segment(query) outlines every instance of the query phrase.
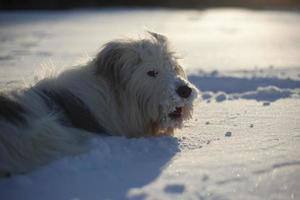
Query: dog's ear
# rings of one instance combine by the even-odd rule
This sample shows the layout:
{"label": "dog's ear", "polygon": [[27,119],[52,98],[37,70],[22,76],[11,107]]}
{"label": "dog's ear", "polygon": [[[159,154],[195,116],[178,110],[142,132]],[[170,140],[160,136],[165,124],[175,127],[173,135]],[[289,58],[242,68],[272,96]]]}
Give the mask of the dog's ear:
{"label": "dog's ear", "polygon": [[168,41],[167,37],[161,34],[149,31],[147,31],[152,37],[160,43],[163,44],[167,44],[168,42]]}
{"label": "dog's ear", "polygon": [[127,66],[133,65],[137,65],[140,61],[139,55],[131,48],[129,43],[125,41],[114,41],[106,44],[104,47],[96,57],[94,61],[96,65],[96,74],[101,76],[106,80],[114,87],[118,87],[123,84],[122,81],[122,73],[125,73]]}

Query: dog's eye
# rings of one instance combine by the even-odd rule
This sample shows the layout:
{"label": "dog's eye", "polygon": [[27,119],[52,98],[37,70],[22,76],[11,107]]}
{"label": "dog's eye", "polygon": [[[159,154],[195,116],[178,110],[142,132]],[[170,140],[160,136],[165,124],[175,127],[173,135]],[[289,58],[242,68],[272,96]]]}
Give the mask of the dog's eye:
{"label": "dog's eye", "polygon": [[154,70],[150,70],[152,71],[148,71],[147,74],[148,76],[155,77],[158,75],[158,72]]}

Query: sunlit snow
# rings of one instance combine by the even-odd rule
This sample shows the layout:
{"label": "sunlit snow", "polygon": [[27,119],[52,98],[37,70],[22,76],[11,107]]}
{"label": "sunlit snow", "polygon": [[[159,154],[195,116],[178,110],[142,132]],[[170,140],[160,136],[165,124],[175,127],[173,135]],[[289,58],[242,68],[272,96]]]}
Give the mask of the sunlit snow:
{"label": "sunlit snow", "polygon": [[240,9],[174,10],[156,9],[152,10],[136,9],[106,9],[102,10],[23,12],[0,12],[0,82],[1,90],[18,87],[30,82],[43,70],[57,71],[88,61],[100,48],[104,43],[116,38],[127,37],[143,37],[145,30],[156,31],[166,35],[180,56],[189,78],[201,91],[202,100],[196,105],[193,119],[186,123],[183,129],[177,131],[174,137],[165,137],[130,139],[119,137],[96,138],[90,142],[91,150],[85,154],[64,158],[31,173],[0,180],[0,199],[7,200],[48,200],[150,199],[260,199],[300,199],[300,25],[300,13],[295,11],[264,11]]}

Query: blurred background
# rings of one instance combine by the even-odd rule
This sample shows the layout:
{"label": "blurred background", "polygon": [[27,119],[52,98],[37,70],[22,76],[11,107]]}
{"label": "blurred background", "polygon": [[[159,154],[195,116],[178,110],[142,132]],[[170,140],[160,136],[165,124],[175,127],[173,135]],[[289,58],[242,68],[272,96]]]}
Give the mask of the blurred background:
{"label": "blurred background", "polygon": [[[196,120],[184,127],[182,140],[164,138],[157,140],[136,139],[128,141],[123,138],[110,138],[93,144],[93,147],[99,146],[90,155],[65,160],[47,171],[39,171],[27,177],[22,175],[16,181],[0,185],[0,199],[5,200],[5,194],[20,199],[92,199],[109,199],[135,199],[170,199],[174,198],[195,199],[300,199],[299,117],[300,107],[300,0],[96,0],[0,0],[0,90],[17,88],[66,68],[84,64],[94,58],[104,44],[115,39],[128,37],[137,38],[149,37],[146,31],[150,30],[167,36],[182,65],[191,80],[202,92],[202,97],[208,104],[201,102],[195,109]],[[298,100],[280,101],[273,106],[274,101],[292,97]],[[130,191],[137,192],[135,198],[127,198]],[[224,135],[228,130],[232,137],[223,139]],[[213,102],[224,102],[218,105]]]}
{"label": "blurred background", "polygon": [[229,73],[231,77],[235,73],[252,76],[279,76],[283,78],[295,78],[300,79],[300,0],[146,0],[142,1],[134,0],[0,0],[0,85],[18,85],[24,79],[28,79],[39,70],[44,68],[64,68],[84,63],[93,58],[106,42],[119,38],[129,37],[138,38],[147,36],[146,29],[166,35],[169,39],[172,46],[182,59],[182,64],[188,73],[205,71],[223,73]]}
{"label": "blurred background", "polygon": [[186,8],[194,8],[217,7],[221,7],[234,6],[256,8],[262,9],[263,8],[284,8],[288,7],[299,6],[300,0],[43,0],[0,0],[0,8],[3,9],[62,9],[79,8],[83,7],[87,8],[96,7],[126,6],[136,6],[157,7]]}

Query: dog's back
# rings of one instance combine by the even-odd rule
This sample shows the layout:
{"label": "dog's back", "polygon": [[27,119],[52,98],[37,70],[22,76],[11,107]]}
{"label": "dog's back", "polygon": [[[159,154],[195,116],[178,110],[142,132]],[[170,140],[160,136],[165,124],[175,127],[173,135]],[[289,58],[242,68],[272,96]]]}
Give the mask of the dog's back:
{"label": "dog's back", "polygon": [[7,96],[6,97],[3,93],[1,96],[0,94],[0,103],[1,107],[0,108],[0,119],[1,121],[4,120],[10,123],[18,124],[22,124],[26,123],[26,121],[23,115],[26,113],[25,109],[20,103],[15,100],[13,100]]}
{"label": "dog's back", "polygon": [[[76,154],[85,150],[82,144],[88,134],[84,131],[94,131],[102,128],[95,125],[89,116],[87,111],[84,109],[80,100],[67,91],[59,91],[55,92],[54,88],[40,87],[38,88],[34,87],[26,90],[12,93],[1,94],[0,99],[0,177],[12,173],[21,173],[29,171],[37,166],[45,164],[61,155],[68,154]],[[87,126],[83,121],[90,120]],[[49,90],[42,90],[46,88]]]}

